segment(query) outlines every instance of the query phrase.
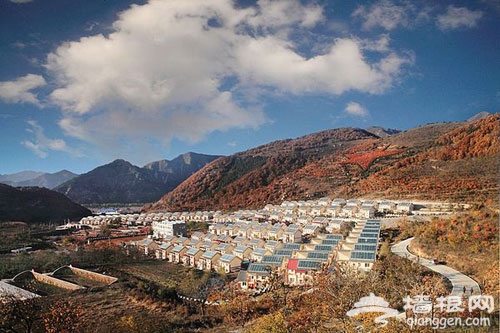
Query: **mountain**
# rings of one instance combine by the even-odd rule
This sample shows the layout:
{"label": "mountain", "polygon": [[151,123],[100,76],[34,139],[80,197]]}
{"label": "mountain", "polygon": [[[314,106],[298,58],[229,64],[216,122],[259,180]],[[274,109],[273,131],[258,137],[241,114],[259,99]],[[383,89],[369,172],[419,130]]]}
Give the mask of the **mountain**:
{"label": "mountain", "polygon": [[66,170],[64,170],[54,173],[47,173],[31,171],[25,171],[13,174],[0,176],[0,183],[2,183],[13,186],[29,186],[44,187],[50,189],[52,189],[65,182],[79,175]]}
{"label": "mountain", "polygon": [[170,161],[168,160],[161,160],[149,163],[144,166],[144,168],[160,173],[166,174],[166,178],[165,181],[171,180],[172,181],[176,180],[179,184],[207,164],[222,156],[198,154],[192,152],[188,152],[177,157]]}
{"label": "mountain", "polygon": [[371,126],[365,129],[367,131],[378,136],[379,137],[387,137],[392,135],[397,134],[401,132],[400,130],[387,128],[382,127],[378,126]]}
{"label": "mountain", "polygon": [[73,202],[63,195],[45,188],[33,187],[20,187],[16,188],[4,184],[0,184],[0,221],[22,221],[30,223],[47,222],[60,222],[66,219],[78,220],[81,218],[92,214],[89,210]]}
{"label": "mountain", "polygon": [[142,168],[120,159],[116,160],[111,163],[98,167],[87,173],[79,176],[55,188],[55,190],[66,195],[76,202],[83,204],[126,203],[141,203],[154,202],[173,189],[193,173],[218,156],[213,156],[191,153],[187,153],[170,161],[166,160],[151,163]]}
{"label": "mountain", "polygon": [[201,169],[156,203],[145,208],[151,211],[168,210],[172,211],[218,209],[259,208],[268,203],[279,203],[284,200],[300,200],[328,196],[365,197],[396,199],[428,199],[476,201],[496,198],[498,193],[499,145],[499,114],[494,114],[473,123],[463,122],[429,124],[382,138],[365,130],[349,128],[324,131],[299,138],[278,141],[216,160]]}
{"label": "mountain", "polygon": [[0,183],[3,183],[8,185],[12,185],[18,182],[21,182],[36,178],[44,174],[43,172],[29,171],[23,171],[16,173],[12,174],[0,175]]}
{"label": "mountain", "polygon": [[346,195],[377,197],[408,198],[435,200],[471,201],[475,202],[498,199],[498,170],[500,169],[499,154],[500,149],[499,138],[500,133],[499,122],[500,117],[498,113],[471,123],[463,123],[458,127],[450,130],[436,138],[431,146],[424,150],[399,160],[391,165],[365,177],[345,190]]}
{"label": "mountain", "polygon": [[66,170],[64,170],[54,173],[46,173],[39,176],[35,178],[24,181],[18,182],[17,181],[16,186],[31,186],[44,187],[50,189],[52,189],[63,183],[72,179],[78,176],[78,175]]}
{"label": "mountain", "polygon": [[376,140],[378,137],[361,129],[343,128],[319,132],[298,138],[277,141],[226,157],[219,158],[201,169],[150,208],[154,210],[170,209],[175,210],[220,209],[227,209],[241,207],[256,207],[268,202],[279,202],[282,198],[316,195],[318,193],[307,193],[295,184],[284,187],[282,182],[289,182],[288,175],[305,167],[309,163],[333,154],[337,154],[345,149],[365,140]]}

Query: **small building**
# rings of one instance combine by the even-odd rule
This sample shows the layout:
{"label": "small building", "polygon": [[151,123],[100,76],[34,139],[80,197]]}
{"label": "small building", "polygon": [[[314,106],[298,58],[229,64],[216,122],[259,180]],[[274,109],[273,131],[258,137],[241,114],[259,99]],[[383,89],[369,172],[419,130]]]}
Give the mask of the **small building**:
{"label": "small building", "polygon": [[316,236],[319,232],[320,228],[318,225],[314,224],[311,224],[304,226],[303,231],[303,235],[307,235]]}
{"label": "small building", "polygon": [[255,239],[250,239],[247,244],[247,246],[254,248],[252,249],[260,248],[265,247],[263,246],[267,243],[264,240],[260,239],[253,238]]}
{"label": "small building", "polygon": [[301,242],[302,238],[302,232],[299,227],[298,225],[290,225],[285,231],[282,236],[282,239],[283,243],[297,243]]}
{"label": "small building", "polygon": [[144,252],[145,255],[154,255],[156,254],[156,250],[159,248],[159,244],[154,241],[151,239],[146,239],[139,241],[137,244],[137,246],[139,250]]}
{"label": "small building", "polygon": [[366,219],[374,218],[375,216],[375,208],[372,206],[364,206],[364,205],[359,209],[358,216],[358,217]]}
{"label": "small building", "polygon": [[265,242],[264,247],[265,248],[271,251],[273,251],[277,249],[282,247],[283,245],[283,243],[277,240],[267,240],[269,241]]}
{"label": "small building", "polygon": [[414,208],[414,207],[413,203],[409,202],[401,202],[397,204],[397,212],[409,214],[409,213],[413,212]]}
{"label": "small building", "polygon": [[169,260],[170,262],[179,263],[182,261],[182,258],[187,250],[187,249],[185,246],[181,245],[177,245],[172,249],[168,255],[169,256]]}
{"label": "small building", "polygon": [[272,254],[273,253],[269,250],[265,248],[257,248],[253,250],[253,251],[250,255],[250,260],[254,262],[261,262],[264,256],[267,256]]}
{"label": "small building", "polygon": [[191,239],[199,240],[203,240],[204,236],[204,233],[200,232],[201,231],[197,231],[195,232],[191,235]]}
{"label": "small building", "polygon": [[213,251],[207,251],[203,253],[203,255],[199,258],[197,266],[201,270],[212,270],[216,268],[221,255],[219,252]]}
{"label": "small building", "polygon": [[246,280],[246,287],[249,289],[262,289],[267,286],[271,275],[271,267],[267,265],[260,263],[251,263],[247,269]]}
{"label": "small building", "polygon": [[322,263],[318,261],[312,260],[294,259],[290,259],[287,264],[286,272],[285,277],[285,283],[291,286],[297,286],[312,285],[315,278],[317,272],[321,270],[322,266]]}
{"label": "small building", "polygon": [[249,259],[249,256],[250,258],[252,251],[253,253],[252,248],[251,248],[247,246],[241,245],[234,248],[233,253],[236,256],[242,259],[242,260]]}
{"label": "small building", "polygon": [[262,259],[261,264],[269,266],[273,269],[277,269],[279,273],[280,272],[281,272],[286,265],[287,260],[289,259],[283,256],[273,255],[269,255],[271,256],[264,256]]}
{"label": "small building", "polygon": [[159,259],[165,260],[168,259],[168,255],[171,250],[172,248],[173,250],[174,245],[169,242],[165,242],[160,244],[158,249],[156,249],[156,258]]}
{"label": "small building", "polygon": [[391,201],[381,201],[378,207],[379,212],[380,211],[386,213],[392,213],[396,211],[396,203],[395,203]]}
{"label": "small building", "polygon": [[267,238],[270,240],[277,240],[281,239],[281,235],[282,235],[284,231],[285,225],[284,225],[280,223],[277,223],[274,225],[269,229]]}
{"label": "small building", "polygon": [[322,227],[326,227],[328,223],[328,218],[324,217],[318,217],[320,216],[313,218],[312,224],[317,225],[321,228]]}
{"label": "small building", "polygon": [[234,247],[232,244],[226,243],[221,243],[215,248],[215,252],[216,251],[223,255],[224,254],[232,254]]}
{"label": "small building", "polygon": [[241,268],[242,259],[234,255],[230,254],[224,254],[220,257],[217,267],[218,265],[217,270],[227,273],[236,272],[240,270]]}
{"label": "small building", "polygon": [[204,252],[200,249],[196,247],[193,247],[188,249],[185,253],[183,257],[183,264],[193,267],[197,267],[198,259],[202,256]]}

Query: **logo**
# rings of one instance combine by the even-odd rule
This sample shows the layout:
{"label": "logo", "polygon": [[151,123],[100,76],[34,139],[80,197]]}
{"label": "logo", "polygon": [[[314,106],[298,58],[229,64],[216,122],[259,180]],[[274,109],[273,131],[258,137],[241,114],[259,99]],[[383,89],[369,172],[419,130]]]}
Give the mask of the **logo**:
{"label": "logo", "polygon": [[358,302],[354,304],[354,308],[347,312],[347,316],[351,317],[355,316],[359,314],[371,312],[384,313],[384,315],[378,316],[374,321],[382,327],[386,326],[388,322],[386,319],[397,316],[400,313],[395,309],[389,308],[389,304],[384,298],[375,296],[372,292],[368,297],[362,297]]}

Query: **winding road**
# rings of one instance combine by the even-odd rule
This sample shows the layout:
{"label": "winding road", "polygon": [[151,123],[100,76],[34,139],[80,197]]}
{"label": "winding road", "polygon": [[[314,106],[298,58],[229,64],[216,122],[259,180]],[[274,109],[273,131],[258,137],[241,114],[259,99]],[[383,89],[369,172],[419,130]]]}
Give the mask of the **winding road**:
{"label": "winding road", "polygon": [[[414,261],[425,267],[446,277],[451,283],[453,287],[451,294],[451,296],[467,296],[471,295],[471,287],[472,289],[472,294],[477,295],[482,293],[477,282],[468,276],[452,268],[445,265],[437,264],[432,263],[429,259],[420,258],[409,252],[408,246],[414,238],[413,237],[395,244],[391,247],[391,251],[398,256]],[[464,295],[464,286],[466,291]]]}

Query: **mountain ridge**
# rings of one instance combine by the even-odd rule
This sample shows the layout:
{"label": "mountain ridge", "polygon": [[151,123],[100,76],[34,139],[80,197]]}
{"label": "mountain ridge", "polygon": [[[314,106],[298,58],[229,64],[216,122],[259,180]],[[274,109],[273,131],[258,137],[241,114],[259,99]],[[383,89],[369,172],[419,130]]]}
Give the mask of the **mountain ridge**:
{"label": "mountain ridge", "polygon": [[64,169],[54,173],[49,173],[33,171],[22,171],[17,173],[4,175],[0,176],[0,183],[16,187],[23,186],[29,186],[44,187],[50,189],[52,189],[65,182],[79,175]]}
{"label": "mountain ridge", "polygon": [[[54,190],[64,194],[76,202],[83,204],[97,204],[116,203],[121,204],[154,202],[173,189],[189,176],[210,161],[219,157],[215,156],[192,153],[187,153],[177,157],[171,161],[163,160],[148,163],[144,168],[134,165],[123,159],[117,159],[107,164],[99,166],[88,172],[57,186]],[[189,165],[184,162],[189,158]]]}
{"label": "mountain ridge", "polygon": [[[295,139],[280,140],[218,159],[201,169],[156,203],[144,208],[150,211],[168,210],[172,211],[222,209],[260,208],[267,203],[279,203],[284,200],[297,200],[340,195],[356,197],[370,195],[380,195],[386,198],[424,198],[433,192],[435,200],[492,198],[498,186],[496,181],[498,167],[498,124],[499,114],[494,114],[472,123],[464,122],[427,124],[382,138],[361,129],[340,129],[318,132]],[[419,186],[419,193],[411,193],[414,184]],[[475,147],[476,155],[469,153],[467,147]],[[429,164],[432,159],[439,160],[433,165]],[[436,186],[436,190],[432,192],[428,186]],[[422,174],[422,181],[415,182],[411,179],[419,179]],[[440,152],[433,152],[440,146]],[[446,190],[443,186],[449,186],[450,190]],[[455,180],[452,175],[459,175]],[[377,182],[384,184],[377,187]]]}

